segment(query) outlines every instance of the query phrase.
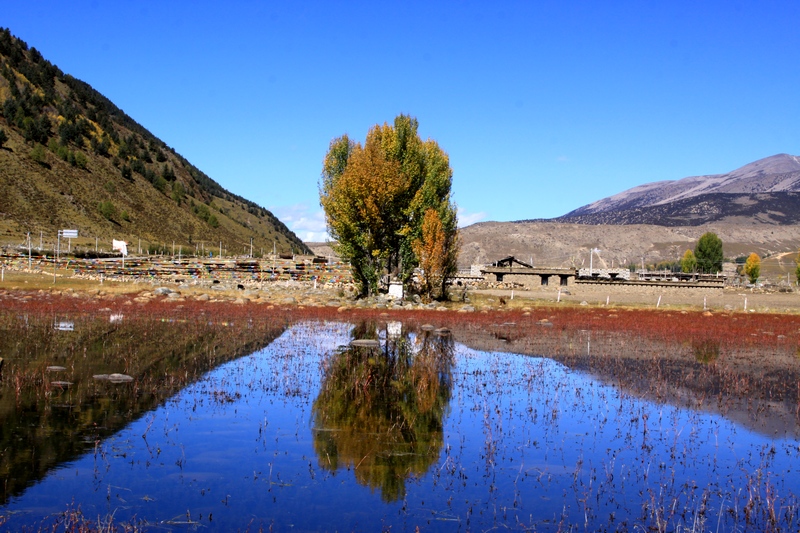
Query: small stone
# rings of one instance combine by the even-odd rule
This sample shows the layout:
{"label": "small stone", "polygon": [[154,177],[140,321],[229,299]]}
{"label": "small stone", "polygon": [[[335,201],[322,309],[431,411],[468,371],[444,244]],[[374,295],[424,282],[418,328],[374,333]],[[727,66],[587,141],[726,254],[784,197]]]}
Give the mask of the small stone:
{"label": "small stone", "polygon": [[378,340],[370,339],[357,339],[350,342],[350,346],[359,347],[367,347],[369,348],[380,347],[380,343]]}

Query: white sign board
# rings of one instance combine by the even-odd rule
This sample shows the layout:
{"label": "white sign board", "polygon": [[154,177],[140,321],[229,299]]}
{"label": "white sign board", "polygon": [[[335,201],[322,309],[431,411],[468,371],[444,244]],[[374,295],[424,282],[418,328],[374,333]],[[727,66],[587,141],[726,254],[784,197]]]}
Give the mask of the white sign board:
{"label": "white sign board", "polygon": [[390,282],[388,294],[389,298],[402,299],[404,295],[403,290],[403,284],[400,282]]}
{"label": "white sign board", "polygon": [[68,239],[77,238],[78,238],[78,231],[77,229],[71,230],[73,229],[63,229],[65,230],[61,230],[61,236]]}

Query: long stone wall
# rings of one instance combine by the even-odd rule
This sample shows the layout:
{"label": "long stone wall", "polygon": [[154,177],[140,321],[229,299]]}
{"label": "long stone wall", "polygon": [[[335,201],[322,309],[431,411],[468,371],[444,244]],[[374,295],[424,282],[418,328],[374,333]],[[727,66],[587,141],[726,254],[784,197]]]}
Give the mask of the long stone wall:
{"label": "long stone wall", "polygon": [[[521,289],[539,293],[557,294],[558,290],[567,290],[573,295],[590,294],[594,295],[600,292],[605,292],[610,295],[619,294],[639,294],[652,295],[687,294],[704,296],[723,295],[723,285],[715,286],[684,284],[679,285],[612,282],[582,280],[578,281],[570,277],[566,286],[560,284],[560,276],[550,276],[547,285],[541,285],[542,277],[537,275],[504,275],[503,280],[503,285],[509,288],[515,286]],[[490,283],[496,282],[493,275],[488,275],[486,280]]]}

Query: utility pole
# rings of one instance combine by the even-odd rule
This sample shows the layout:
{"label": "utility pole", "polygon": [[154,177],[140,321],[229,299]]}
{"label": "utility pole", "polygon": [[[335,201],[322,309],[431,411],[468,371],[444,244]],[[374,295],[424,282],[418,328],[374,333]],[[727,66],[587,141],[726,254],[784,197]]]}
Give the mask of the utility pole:
{"label": "utility pole", "polygon": [[57,244],[56,255],[56,259],[54,265],[54,277],[53,282],[55,285],[56,281],[56,277],[58,261],[58,257],[60,249],[60,240],[61,232],[59,229],[58,233]]}
{"label": "utility pole", "polygon": [[593,254],[599,252],[600,250],[596,248],[594,248],[590,250],[590,276],[594,275],[593,274]]}

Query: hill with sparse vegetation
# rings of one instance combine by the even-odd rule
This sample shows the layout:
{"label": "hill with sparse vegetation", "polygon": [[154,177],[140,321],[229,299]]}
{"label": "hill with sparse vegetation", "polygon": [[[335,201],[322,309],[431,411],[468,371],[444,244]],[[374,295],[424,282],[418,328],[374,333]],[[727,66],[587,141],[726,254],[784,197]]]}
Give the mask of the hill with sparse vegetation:
{"label": "hill with sparse vegetation", "polygon": [[284,253],[311,253],[304,243],[268,210],[240,196],[229,192],[86,83],[62,72],[35,49],[12,35],[8,29],[0,29],[0,212],[0,244],[20,244],[30,231],[37,246],[41,234],[46,242],[52,242],[58,229],[79,229],[80,239],[72,245],[94,246],[96,239],[108,249],[112,239],[127,240],[135,248],[169,251],[172,244],[191,250],[202,248],[216,252],[220,247],[229,254],[249,254],[252,242],[254,254],[274,250]]}

